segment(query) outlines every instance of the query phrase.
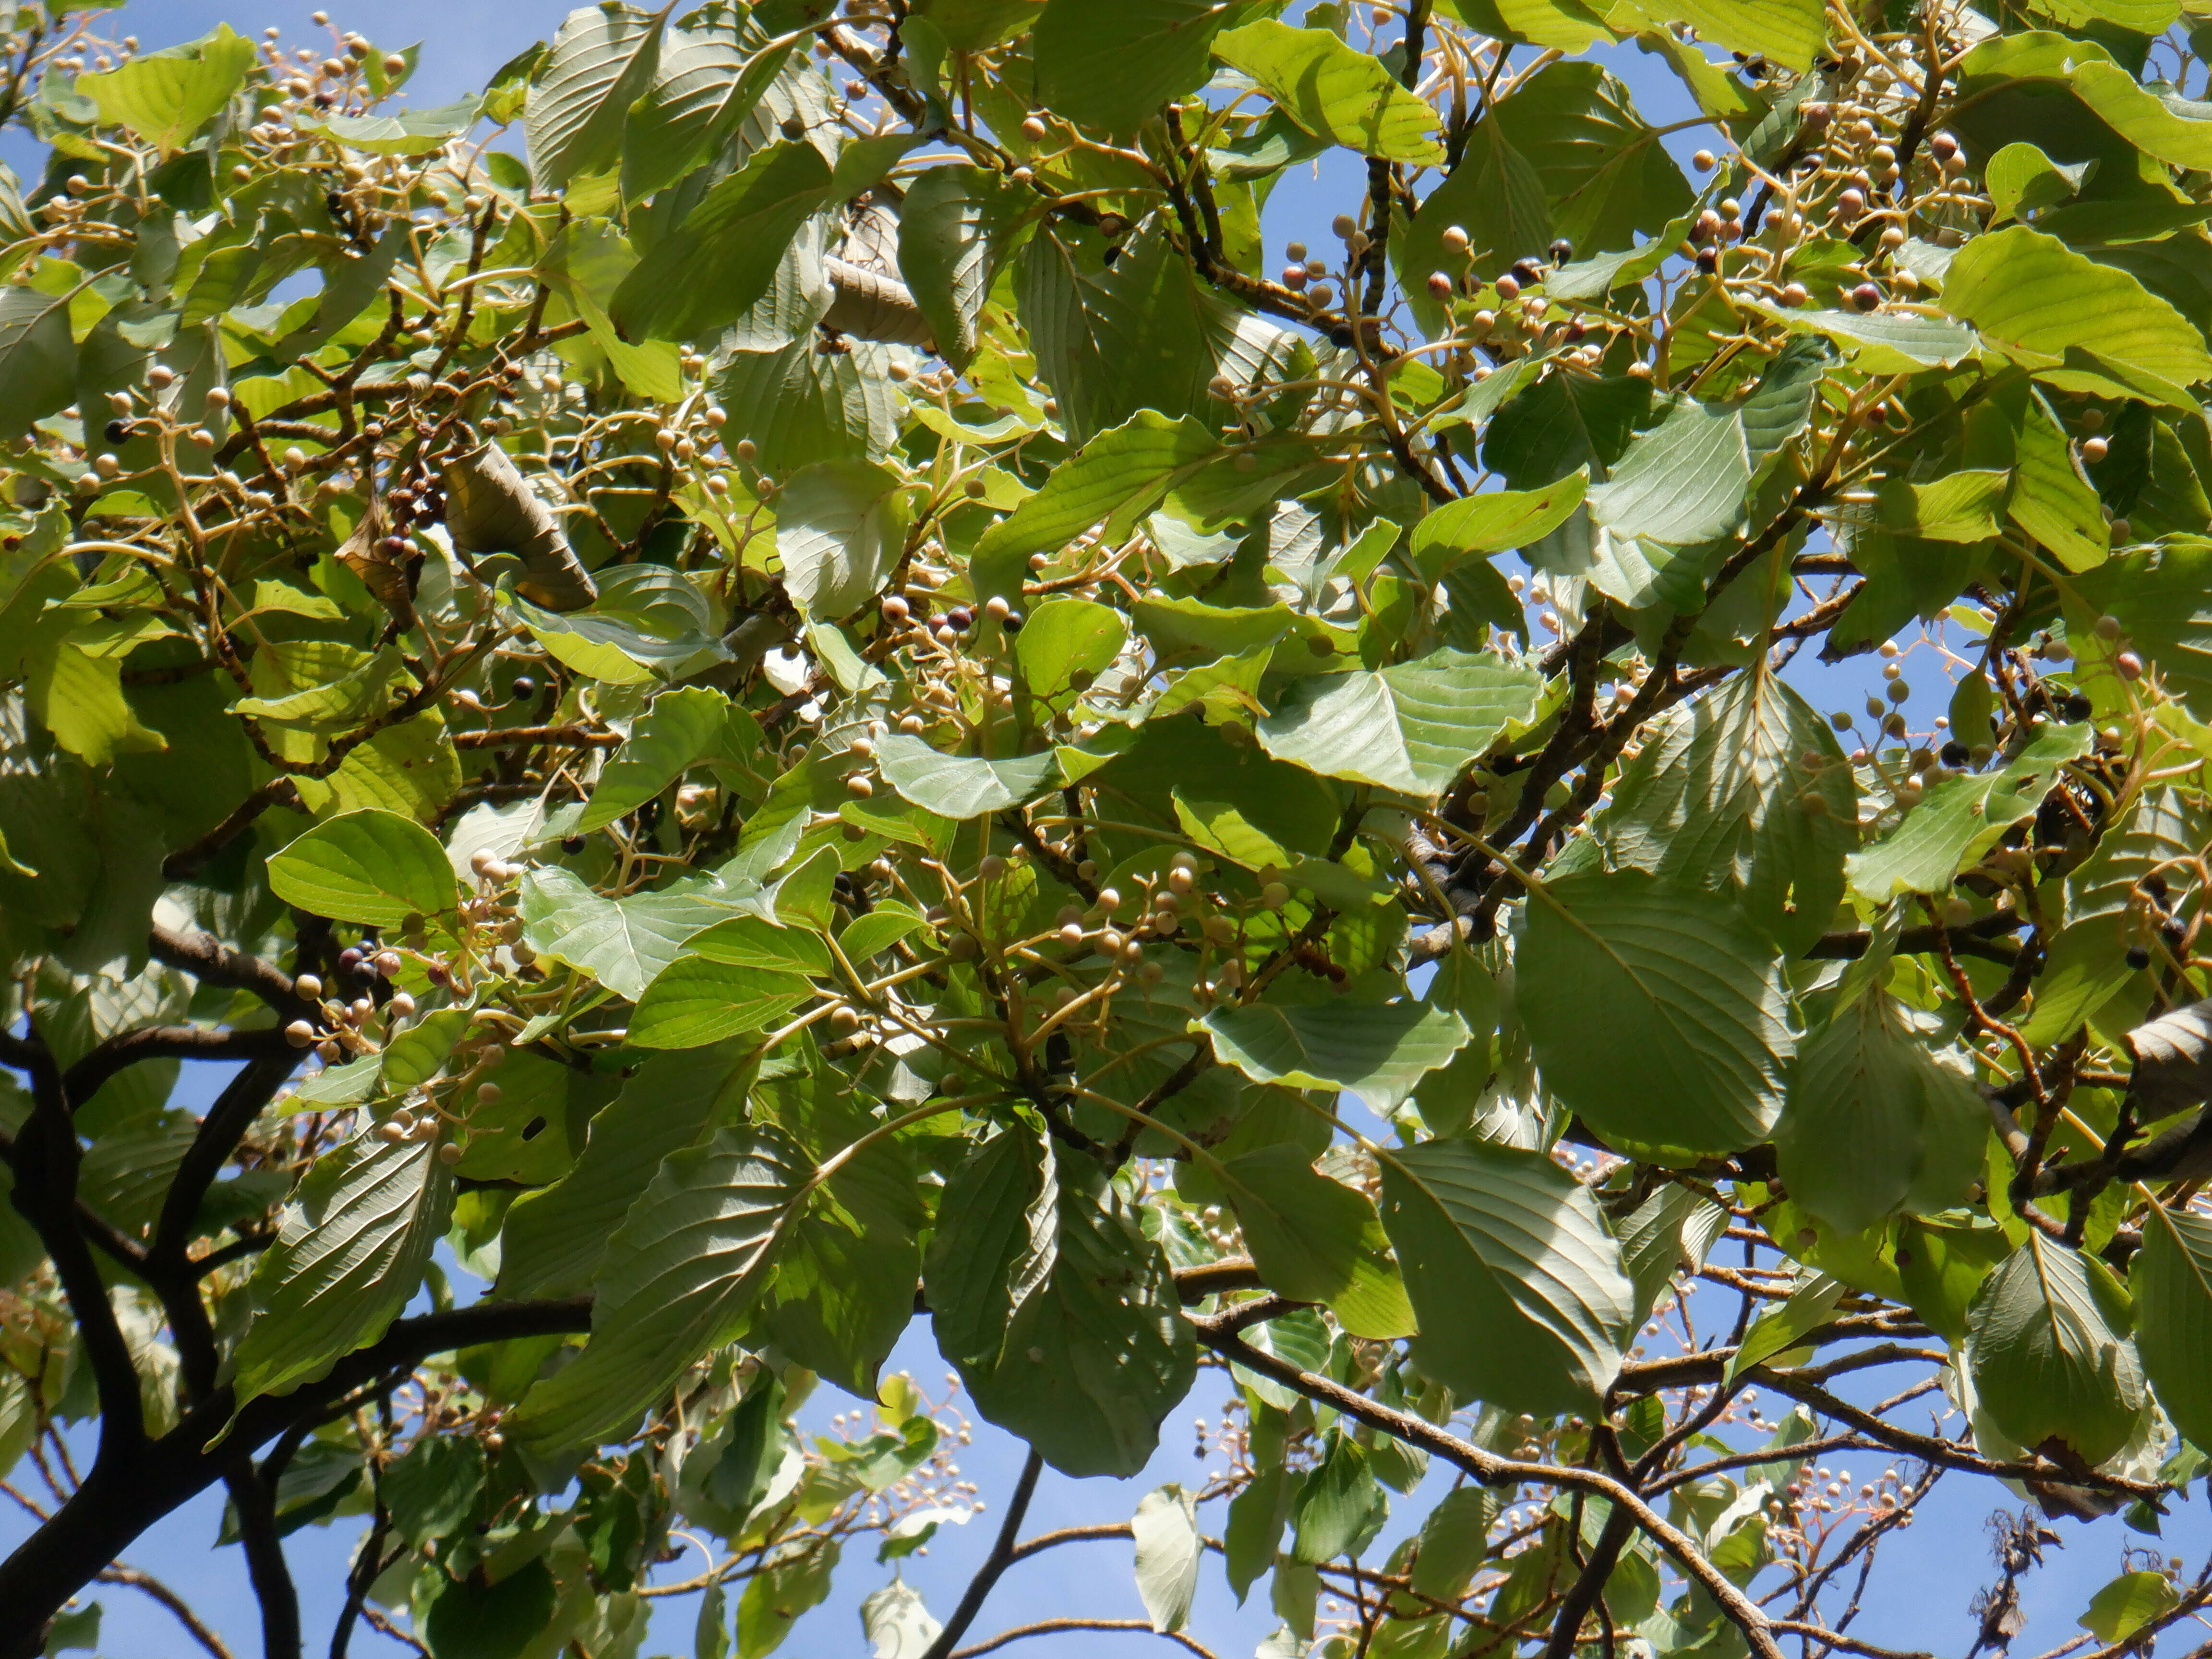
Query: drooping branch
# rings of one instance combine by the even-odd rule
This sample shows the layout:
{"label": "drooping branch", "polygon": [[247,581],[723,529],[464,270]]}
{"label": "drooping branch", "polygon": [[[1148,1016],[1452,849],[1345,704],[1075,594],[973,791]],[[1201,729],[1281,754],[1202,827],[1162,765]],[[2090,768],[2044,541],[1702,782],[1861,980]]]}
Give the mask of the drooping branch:
{"label": "drooping branch", "polygon": [[215,1632],[209,1628],[184,1599],[161,1580],[137,1568],[119,1564],[103,1570],[98,1576],[98,1582],[124,1585],[139,1589],[167,1610],[189,1634],[213,1659],[234,1659],[229,1649]]}

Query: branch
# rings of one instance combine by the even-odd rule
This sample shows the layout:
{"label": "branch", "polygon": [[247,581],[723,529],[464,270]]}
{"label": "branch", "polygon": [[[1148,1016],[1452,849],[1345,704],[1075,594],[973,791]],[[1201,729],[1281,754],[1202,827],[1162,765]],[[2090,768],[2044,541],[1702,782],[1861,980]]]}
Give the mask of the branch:
{"label": "branch", "polygon": [[167,1188],[148,1255],[149,1278],[191,1283],[191,1266],[185,1255],[193,1224],[207,1191],[278,1087],[292,1074],[296,1056],[289,1051],[284,1055],[254,1060],[241,1069],[210,1108]]}
{"label": "branch", "polygon": [[1812,1623],[1793,1620],[1779,1619],[1773,1620],[1773,1628],[1778,1632],[1805,1637],[1837,1650],[1866,1656],[1866,1659],[1935,1659],[1935,1656],[1922,1650],[1899,1650],[1881,1647]]}
{"label": "branch", "polygon": [[297,791],[289,776],[279,776],[261,786],[222,820],[191,843],[168,854],[163,861],[161,872],[165,882],[186,882],[252,824],[268,807],[281,803],[303,811]]}
{"label": "branch", "polygon": [[189,974],[204,983],[220,985],[252,992],[284,1018],[311,1017],[318,1012],[313,1005],[296,993],[292,978],[272,964],[258,957],[231,950],[210,933],[178,933],[155,925],[149,933],[150,955],[167,965]]}
{"label": "branch", "polygon": [[[31,1069],[33,1111],[15,1145],[12,1202],[37,1232],[53,1263],[94,1373],[101,1420],[95,1468],[131,1455],[145,1440],[140,1378],[78,1218],[77,1183],[82,1152],[70,1114],[69,1096],[50,1056],[42,1050]],[[119,1547],[90,1566],[80,1583],[120,1553]]]}
{"label": "branch", "polygon": [[[227,1475],[240,1456],[391,1370],[413,1368],[432,1355],[492,1342],[538,1335],[583,1334],[591,1328],[589,1297],[528,1303],[491,1303],[395,1321],[379,1341],[338,1359],[325,1376],[285,1396],[263,1396],[238,1407],[226,1386],[191,1408],[168,1435],[96,1462],[77,1492],[0,1564],[0,1659],[37,1655],[47,1621],[80,1589],[115,1561],[138,1534]],[[89,1348],[98,1328],[80,1319]],[[131,1373],[131,1409],[137,1416],[136,1376]]]}
{"label": "branch", "polygon": [[[951,1619],[922,1656],[922,1659],[950,1659],[957,1644],[972,1623],[994,1585],[1015,1558],[1017,1537],[1042,1469],[1042,1454],[1031,1449],[1026,1459],[992,1552],[971,1579]],[[1001,1636],[968,1652],[982,1652],[1016,1638],[1017,1632]]]}
{"label": "branch", "polygon": [[1156,1634],[1176,1643],[1201,1659],[1215,1659],[1215,1656],[1194,1639],[1178,1632],[1159,1632],[1146,1620],[1119,1620],[1058,1618],[1042,1620],[1005,1631],[989,1639],[951,1654],[949,1659],[972,1659],[1029,1637],[1085,1631],[1124,1632]]}
{"label": "branch", "polygon": [[216,1659],[233,1659],[232,1654],[218,1636],[204,1624],[184,1600],[161,1581],[138,1569],[118,1564],[102,1571],[98,1576],[98,1582],[127,1585],[140,1589],[170,1612],[199,1645]]}
{"label": "branch", "polygon": [[1500,1457],[1417,1417],[1381,1406],[1366,1396],[1249,1346],[1237,1334],[1206,1319],[1193,1319],[1197,1340],[1219,1354],[1401,1441],[1427,1449],[1486,1485],[1534,1484],[1580,1491],[1607,1500],[1668,1553],[1742,1633],[1755,1659],[1784,1659],[1765,1613],[1705,1556],[1696,1543],[1650,1507],[1639,1494],[1613,1478],[1587,1469],[1520,1462]]}
{"label": "branch", "polygon": [[264,1480],[254,1469],[249,1457],[238,1457],[226,1475],[226,1485],[236,1513],[251,1582],[261,1614],[264,1659],[301,1659],[303,1650],[299,1601],[277,1527],[273,1480]]}
{"label": "branch", "polygon": [[280,1055],[296,1061],[298,1054],[278,1029],[222,1031],[195,1026],[147,1026],[120,1033],[104,1041],[69,1069],[61,1082],[71,1110],[85,1103],[110,1079],[130,1066],[146,1060],[173,1058],[201,1060],[252,1061]]}

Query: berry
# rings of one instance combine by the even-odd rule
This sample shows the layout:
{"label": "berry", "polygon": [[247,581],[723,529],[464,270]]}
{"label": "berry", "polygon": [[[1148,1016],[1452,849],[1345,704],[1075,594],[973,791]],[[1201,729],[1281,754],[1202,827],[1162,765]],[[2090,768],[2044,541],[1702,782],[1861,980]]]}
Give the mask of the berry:
{"label": "berry", "polygon": [[1696,256],[1695,263],[1699,273],[1710,276],[1717,272],[1719,261],[1717,250],[1708,247],[1699,249]]}
{"label": "berry", "polygon": [[1552,262],[1555,264],[1565,264],[1572,258],[1574,249],[1572,242],[1566,238],[1559,238],[1551,243],[1548,251]]}
{"label": "berry", "polygon": [[514,697],[526,699],[534,696],[539,689],[534,678],[526,675],[516,677],[511,684],[511,694]]}
{"label": "berry", "polygon": [[108,422],[103,429],[106,441],[112,445],[118,445],[127,441],[132,432],[132,422],[121,419],[114,419]]}
{"label": "berry", "polygon": [[1880,307],[1882,298],[1881,289],[1871,281],[1861,283],[1850,290],[1850,297],[1854,304],[1862,311],[1873,311]]}
{"label": "berry", "polygon": [[1018,611],[1009,611],[1000,623],[1004,631],[1011,635],[1019,633],[1024,625],[1025,618],[1023,613]]}
{"label": "berry", "polygon": [[562,845],[564,853],[572,856],[584,852],[586,843],[586,837],[578,834],[563,838]]}
{"label": "berry", "polygon": [[951,609],[946,614],[945,622],[957,634],[964,634],[972,628],[974,622],[974,611],[967,605],[958,605]]}
{"label": "berry", "polygon": [[2082,441],[2080,446],[2081,453],[2084,461],[2094,465],[2105,459],[2109,451],[2109,441],[2100,436],[2094,436]]}
{"label": "berry", "polygon": [[2141,970],[2149,966],[2151,959],[2150,952],[2146,946],[2137,944],[2128,948],[2124,957],[2128,966],[2132,970]]}

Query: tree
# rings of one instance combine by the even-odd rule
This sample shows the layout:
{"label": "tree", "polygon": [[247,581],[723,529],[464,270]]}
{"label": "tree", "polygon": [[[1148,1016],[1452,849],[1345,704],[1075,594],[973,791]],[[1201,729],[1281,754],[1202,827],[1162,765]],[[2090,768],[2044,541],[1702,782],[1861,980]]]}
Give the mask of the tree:
{"label": "tree", "polygon": [[[883,1367],[925,1316],[972,1412],[1032,1449],[987,1562],[957,1608],[893,1582],[853,1602],[882,1659],[953,1653],[1001,1576],[1053,1543],[1021,1530],[1038,1474],[1130,1476],[1206,1367],[1233,1393],[1218,1479],[1145,1495],[1127,1528],[1147,1628],[1181,1634],[1201,1572],[1272,1597],[1279,1656],[1885,1652],[1850,1635],[1876,1551],[1941,1478],[2013,1496],[1976,1651],[2002,1650],[2059,1518],[2155,1529],[2212,1448],[2212,1008],[2203,926],[2212,750],[2211,246],[2198,2],[1411,0],[1399,8],[1170,0],[769,0],[658,13],[587,7],[456,104],[402,103],[416,58],[338,32],[296,56],[228,30],[155,52],[102,40],[96,15],[16,8],[0,106],[48,148],[37,185],[0,189],[0,928],[9,996],[0,1036],[0,1462],[36,1468],[35,1528],[0,1567],[0,1651],[80,1638],[70,1599],[98,1580],[184,1600],[120,1562],[136,1537],[200,1492],[225,1491],[276,1659],[304,1651],[284,1534],[366,1516],[333,1655],[365,1619],[452,1659],[633,1651],[672,1526],[705,1540],[700,1653],[767,1654],[866,1536],[890,1561],[970,1510],[948,1458],[954,1411]],[[2115,1655],[2212,1605],[2212,1579],[2155,1554],[2100,1591],[2082,1622]],[[1327,245],[1267,253],[1261,215],[1291,169],[1341,148],[1364,163]],[[1689,173],[1595,52],[1633,41],[1703,112]],[[1808,702],[1806,651],[1887,681],[1863,718]],[[802,1442],[792,1416],[817,1379],[878,1408],[840,1436]],[[182,1073],[222,1066],[204,1113],[171,1103]],[[1391,1491],[1425,1507],[1383,1546]],[[1890,1460],[1856,1489],[1822,1462]]]}

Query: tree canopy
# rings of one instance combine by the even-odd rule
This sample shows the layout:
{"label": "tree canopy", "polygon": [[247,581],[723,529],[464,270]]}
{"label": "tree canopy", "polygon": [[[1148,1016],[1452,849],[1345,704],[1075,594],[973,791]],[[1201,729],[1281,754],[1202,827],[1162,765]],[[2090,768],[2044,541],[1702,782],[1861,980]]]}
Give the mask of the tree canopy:
{"label": "tree canopy", "polygon": [[[251,1566],[269,1659],[305,1651],[283,1537],[309,1524],[359,1528],[333,1659],[366,1621],[444,1659],[637,1653],[653,1572],[692,1539],[701,1659],[760,1659],[825,1599],[879,1659],[983,1651],[993,1586],[1048,1544],[1021,1533],[1038,1474],[1133,1476],[1204,1370],[1232,1399],[1206,1480],[1116,1497],[1147,1628],[1206,1652],[1189,1613],[1202,1574],[1273,1608],[1268,1659],[1887,1652],[1850,1636],[1875,1556],[1940,1479],[2013,1503],[1976,1650],[2003,1650],[2051,1528],[2106,1517],[2148,1541],[2081,1615],[2100,1654],[2138,1650],[2212,1601],[2154,1536],[2212,1449],[2212,951],[2198,956],[2212,850],[2212,7],[2185,0],[786,0],[581,9],[458,102],[415,107],[416,57],[330,26],[304,48],[231,30],[152,51],[55,0],[10,9],[0,109],[46,149],[44,175],[0,190],[0,1430],[28,1535],[0,1567],[0,1655],[87,1645],[96,1580],[176,1594],[119,1564],[148,1527],[214,1489]],[[993,1549],[960,1604],[930,1607],[893,1565],[978,1507],[951,1461],[965,1413],[1030,1449]],[[917,1319],[959,1378],[956,1401],[884,1367]],[[1698,112],[1655,126],[1619,72],[1632,53]],[[1283,191],[1329,192],[1309,246],[1261,228]],[[793,1419],[817,1385],[857,1402],[824,1436]],[[1858,672],[1864,712],[1808,701]]]}

